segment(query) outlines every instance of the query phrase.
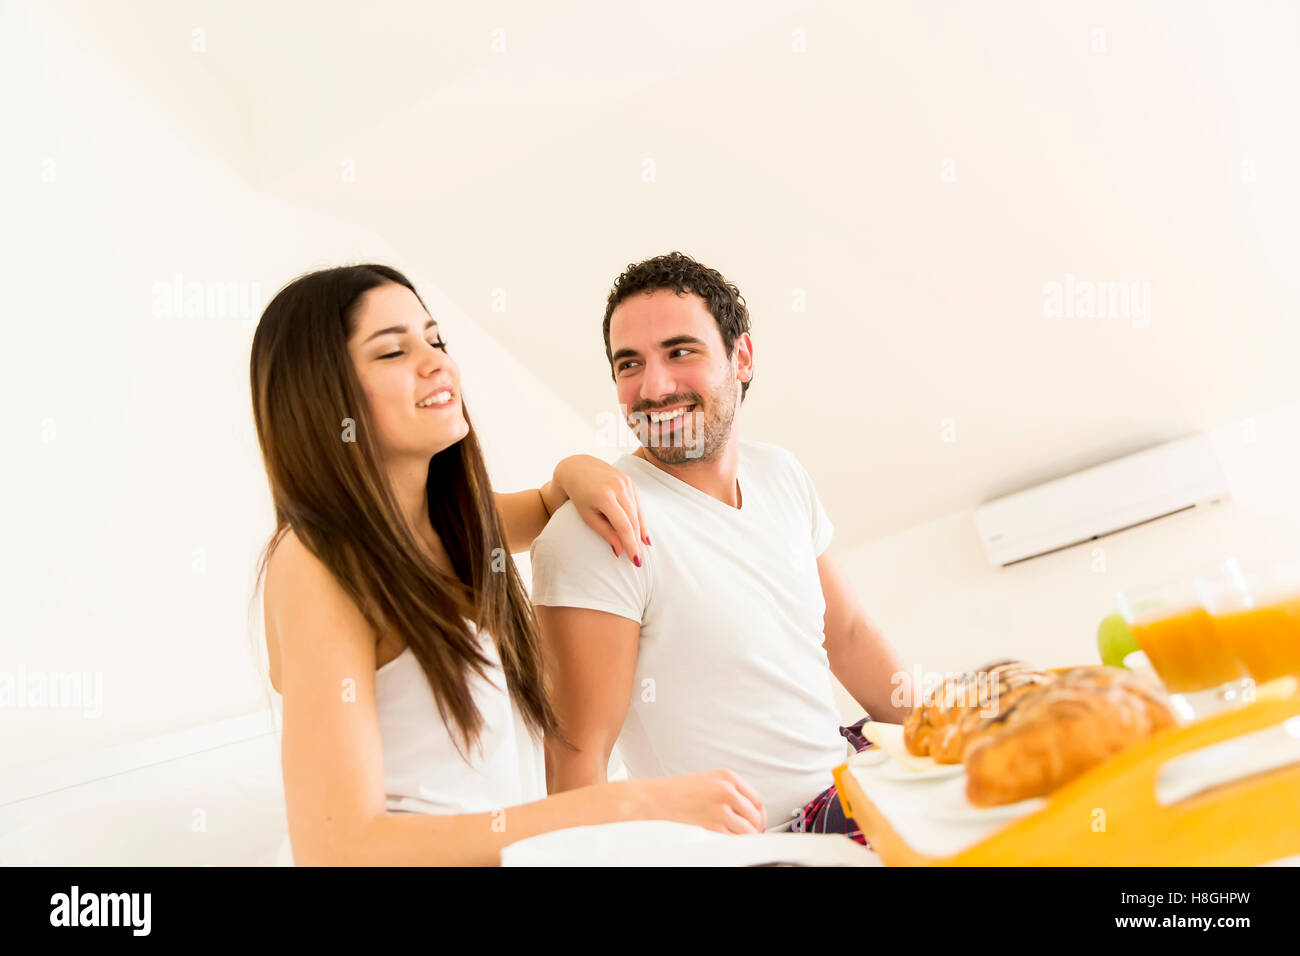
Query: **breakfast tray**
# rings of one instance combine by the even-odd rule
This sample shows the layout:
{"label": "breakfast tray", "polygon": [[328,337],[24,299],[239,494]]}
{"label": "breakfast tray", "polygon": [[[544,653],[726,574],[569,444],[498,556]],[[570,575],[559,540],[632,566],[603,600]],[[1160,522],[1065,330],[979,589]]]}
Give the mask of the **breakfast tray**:
{"label": "breakfast tray", "polygon": [[926,819],[926,801],[944,782],[890,780],[869,762],[870,749],[835,769],[834,776],[844,813],[854,819],[883,863],[902,866],[1075,865],[1139,866],[1150,865],[1258,865],[1300,854],[1300,757],[1281,757],[1291,763],[1225,780],[1174,801],[1168,799],[1170,777],[1218,762],[1225,751],[1277,752],[1300,741],[1300,694],[1263,700],[1167,730],[1127,749],[1057,790],[1040,806],[1015,819],[958,826]]}

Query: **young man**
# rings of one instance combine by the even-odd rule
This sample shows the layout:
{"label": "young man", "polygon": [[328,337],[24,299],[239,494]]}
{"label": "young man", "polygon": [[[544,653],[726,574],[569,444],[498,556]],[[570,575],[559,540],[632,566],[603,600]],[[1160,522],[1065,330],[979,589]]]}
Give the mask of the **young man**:
{"label": "young man", "polygon": [[842,815],[830,771],[846,758],[846,736],[859,750],[868,745],[850,728],[840,728],[831,682],[832,672],[874,719],[901,722],[906,713],[891,705],[891,678],[902,662],[870,621],[827,552],[833,530],[805,470],[790,453],[776,446],[739,440],[736,417],[755,370],[748,310],[737,289],[716,272],[678,252],[633,265],[616,281],[607,303],[603,334],[620,405],[643,446],[615,463],[634,483],[651,536],[631,563],[623,559],[569,507],[560,508],[532,546],[533,598],[553,676],[555,707],[572,748],[547,740],[548,787],[552,793],[603,781],[614,744],[631,776],[661,776],[720,766],[734,771],[763,795],[768,827],[860,834]]}

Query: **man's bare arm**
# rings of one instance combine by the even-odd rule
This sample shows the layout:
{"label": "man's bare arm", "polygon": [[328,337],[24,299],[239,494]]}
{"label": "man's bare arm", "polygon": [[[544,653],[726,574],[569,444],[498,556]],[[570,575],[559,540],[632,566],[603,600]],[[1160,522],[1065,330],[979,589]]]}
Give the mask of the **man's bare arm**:
{"label": "man's bare arm", "polygon": [[874,720],[902,724],[910,708],[895,706],[891,701],[894,675],[902,670],[902,660],[885,637],[870,620],[849,583],[828,553],[824,551],[817,564],[826,605],[825,622],[825,645],[832,673]]}
{"label": "man's bare arm", "polygon": [[630,704],[638,650],[640,623],[611,613],[581,608],[539,606],[535,607],[552,686],[552,700],[563,731],[574,750],[549,737],[546,742],[547,783],[550,794],[606,781],[607,765]]}

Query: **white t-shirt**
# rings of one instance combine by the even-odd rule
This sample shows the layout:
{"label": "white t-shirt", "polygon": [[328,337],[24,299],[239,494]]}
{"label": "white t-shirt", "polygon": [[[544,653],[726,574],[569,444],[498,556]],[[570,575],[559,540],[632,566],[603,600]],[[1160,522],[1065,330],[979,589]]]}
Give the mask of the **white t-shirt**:
{"label": "white t-shirt", "polygon": [[642,568],[614,555],[609,545],[583,522],[570,503],[558,509],[532,547],[533,601],[535,605],[591,608],[634,620],[641,626],[634,686],[616,750],[633,777],[669,776],[723,767],[738,774],[762,794],[770,827],[789,823],[799,808],[833,783],[831,772],[846,756],[824,643],[824,602],[816,561],[829,545],[833,530],[806,471],[788,451],[773,445],[741,440],[738,477],[741,507],[737,510],[631,454],[614,464],[634,479],[652,545],[641,547]]}

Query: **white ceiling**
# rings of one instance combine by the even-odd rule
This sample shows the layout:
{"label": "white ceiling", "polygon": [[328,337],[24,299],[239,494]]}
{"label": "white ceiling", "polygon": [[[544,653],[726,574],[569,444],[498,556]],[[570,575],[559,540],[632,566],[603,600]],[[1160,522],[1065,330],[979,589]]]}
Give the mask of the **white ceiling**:
{"label": "white ceiling", "polygon": [[[361,224],[388,239],[591,424],[614,400],[599,331],[605,293],[624,264],[676,248],[717,267],[740,286],[753,311],[757,371],[743,417],[746,436],[790,446],[811,471],[843,543],[890,532],[1132,450],[1294,400],[1300,330],[1300,132],[1292,101],[1300,83],[1300,15],[1294,5],[1209,3],[963,4],[596,2],[451,4],[177,3],[148,0],[127,21],[115,5],[60,3],[62,24],[84,36],[87,54],[111,60],[177,129],[267,194]],[[1149,329],[1122,318],[1060,318],[1044,314],[1044,283],[1078,280],[1152,283]],[[495,288],[506,290],[506,312],[490,310]],[[191,51],[192,29],[201,28],[207,52]],[[805,290],[807,311],[792,310],[793,289]],[[493,29],[505,29],[505,52],[493,52]],[[343,161],[355,163],[356,182],[342,181]],[[655,162],[655,182],[642,181],[645,159]],[[808,52],[792,52],[796,29]]]}

